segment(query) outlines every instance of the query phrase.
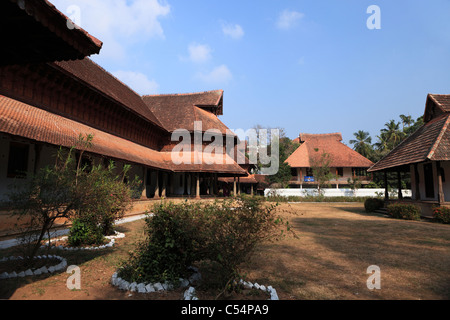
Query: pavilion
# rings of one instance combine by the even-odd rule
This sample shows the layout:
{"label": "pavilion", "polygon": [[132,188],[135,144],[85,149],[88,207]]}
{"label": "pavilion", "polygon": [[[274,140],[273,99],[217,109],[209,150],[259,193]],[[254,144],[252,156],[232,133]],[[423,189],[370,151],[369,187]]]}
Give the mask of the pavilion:
{"label": "pavilion", "polygon": [[[422,209],[422,216],[432,216],[432,206],[450,206],[450,132],[448,128],[450,121],[450,95],[434,94],[428,94],[424,114],[424,125],[407,138],[382,159],[370,168],[368,172],[385,172],[397,172],[399,193],[398,200],[418,205]],[[411,183],[412,195],[411,199],[404,199],[401,188],[401,172],[409,172],[411,177]],[[389,194],[385,191],[386,203],[390,203]]]}

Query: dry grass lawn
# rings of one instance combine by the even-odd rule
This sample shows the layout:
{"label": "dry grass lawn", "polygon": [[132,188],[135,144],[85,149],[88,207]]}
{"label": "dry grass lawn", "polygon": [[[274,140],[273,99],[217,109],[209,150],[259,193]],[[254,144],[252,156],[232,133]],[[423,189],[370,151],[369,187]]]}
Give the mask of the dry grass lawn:
{"label": "dry grass lawn", "polygon": [[[242,267],[248,281],[274,286],[281,300],[364,299],[428,299],[437,300],[450,298],[450,226],[434,223],[397,220],[373,214],[365,214],[362,203],[302,203],[298,204],[283,204],[277,209],[291,224],[299,238],[288,237],[278,242],[263,244],[249,263]],[[134,247],[134,243],[143,237],[143,220],[121,225],[120,230],[126,232],[126,238],[117,240],[117,247],[99,252],[77,253],[58,252],[67,258],[69,265],[74,264],[81,268],[82,289],[70,291],[66,287],[67,273],[61,273],[56,275],[8,280],[0,280],[0,298],[17,300],[32,299],[161,299],[169,300],[181,299],[183,291],[170,293],[141,295],[136,293],[131,294],[120,291],[109,284],[110,278],[120,262]],[[369,276],[366,271],[372,264],[381,268],[381,290],[369,290],[365,284]],[[13,254],[10,249],[0,251],[0,258]],[[212,296],[199,294],[200,298],[207,299]]]}

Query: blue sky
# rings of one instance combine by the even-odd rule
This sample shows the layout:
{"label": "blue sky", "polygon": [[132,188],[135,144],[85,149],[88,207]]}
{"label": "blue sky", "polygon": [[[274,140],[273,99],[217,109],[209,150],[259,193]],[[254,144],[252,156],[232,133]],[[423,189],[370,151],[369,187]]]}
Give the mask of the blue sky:
{"label": "blue sky", "polygon": [[[347,145],[357,130],[369,131],[375,143],[380,129],[391,119],[399,120],[399,114],[405,114],[417,118],[423,114],[427,93],[450,94],[450,0],[421,1],[417,0],[378,1],[350,0],[295,1],[291,0],[226,0],[52,0],[55,6],[105,43],[100,55],[90,57],[140,94],[197,92],[218,89],[224,89],[224,115],[219,118],[231,129],[249,129],[258,124],[267,127],[282,127],[290,138],[295,138],[300,133],[324,133],[341,132]],[[369,5],[378,5],[381,13],[381,29],[369,30],[365,22],[371,15],[366,12]]]}

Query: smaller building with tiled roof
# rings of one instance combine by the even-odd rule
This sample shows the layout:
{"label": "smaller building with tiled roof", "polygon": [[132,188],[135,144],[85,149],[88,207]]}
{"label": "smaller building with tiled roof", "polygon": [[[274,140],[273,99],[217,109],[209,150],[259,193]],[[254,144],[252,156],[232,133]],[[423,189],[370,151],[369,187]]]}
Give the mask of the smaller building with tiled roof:
{"label": "smaller building with tiled roof", "polygon": [[293,177],[290,183],[295,185],[316,184],[312,170],[313,164],[315,160],[324,153],[328,154],[330,161],[329,165],[331,173],[336,175],[336,179],[329,182],[338,185],[346,184],[348,179],[357,177],[363,183],[368,183],[371,177],[367,175],[366,170],[374,164],[371,161],[349,147],[342,143],[342,133],[316,134],[301,133],[298,138],[293,141],[301,144],[291,155],[286,161],[292,169],[292,173]]}

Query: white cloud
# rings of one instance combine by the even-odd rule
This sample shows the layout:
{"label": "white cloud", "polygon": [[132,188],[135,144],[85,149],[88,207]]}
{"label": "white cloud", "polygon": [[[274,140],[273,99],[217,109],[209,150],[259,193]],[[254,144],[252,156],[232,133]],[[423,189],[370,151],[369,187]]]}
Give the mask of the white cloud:
{"label": "white cloud", "polygon": [[122,71],[120,70],[112,73],[112,74],[136,92],[141,95],[154,94],[158,94],[159,86],[157,82],[153,80],[149,80],[146,75],[138,72],[128,71]]}
{"label": "white cloud", "polygon": [[296,11],[284,10],[285,11],[281,12],[277,21],[277,26],[279,29],[286,30],[290,29],[295,26],[298,22],[300,20],[304,17],[304,14]]}
{"label": "white cloud", "polygon": [[194,62],[199,63],[203,63],[211,59],[211,49],[208,45],[192,43],[193,44],[190,44],[188,48],[189,54],[189,59]]}
{"label": "white cloud", "polygon": [[217,84],[225,84],[229,82],[233,77],[231,72],[226,65],[220,65],[208,73],[198,73],[196,77],[202,81],[206,83]]}
{"label": "white cloud", "polygon": [[234,39],[239,39],[243,37],[244,36],[244,32],[242,28],[239,24],[223,24],[222,26],[222,30],[225,35],[229,36]]}
{"label": "white cloud", "polygon": [[151,38],[164,38],[164,32],[160,22],[161,18],[168,15],[171,9],[169,5],[161,0],[110,0],[106,1],[102,0],[52,0],[52,3],[63,13],[72,19],[73,9],[78,7],[76,18],[78,25],[103,42],[103,47],[100,55],[110,58],[124,58],[126,55],[126,47],[127,43],[141,41],[145,41]]}

